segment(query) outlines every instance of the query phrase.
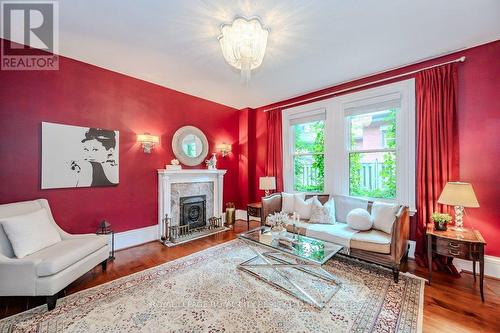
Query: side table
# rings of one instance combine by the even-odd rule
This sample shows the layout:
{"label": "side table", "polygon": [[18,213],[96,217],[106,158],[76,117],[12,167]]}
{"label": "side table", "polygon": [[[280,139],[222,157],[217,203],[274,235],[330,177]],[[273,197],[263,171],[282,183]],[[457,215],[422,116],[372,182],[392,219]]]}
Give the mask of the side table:
{"label": "side table", "polygon": [[433,223],[428,223],[426,232],[428,245],[427,248],[429,267],[429,285],[431,284],[432,272],[432,258],[434,253],[449,257],[457,258],[465,260],[472,261],[473,269],[474,281],[476,281],[476,262],[479,262],[480,270],[479,274],[480,282],[480,289],[481,299],[484,303],[483,283],[484,277],[484,247],[486,243],[478,230],[468,228],[464,228],[464,231],[457,231],[450,229],[443,231],[434,230]]}
{"label": "side table", "polygon": [[115,232],[111,229],[111,225],[105,220],[103,220],[99,225],[99,227],[96,232],[97,235],[106,235],[110,237],[111,243],[111,251],[108,258],[109,261],[113,261],[115,258],[114,254],[115,250],[114,248],[115,238]]}
{"label": "side table", "polygon": [[250,224],[250,216],[257,217],[261,218],[261,226],[262,224],[262,219],[261,215],[262,207],[262,203],[260,202],[256,202],[258,203],[251,203],[247,204],[247,230],[249,230]]}

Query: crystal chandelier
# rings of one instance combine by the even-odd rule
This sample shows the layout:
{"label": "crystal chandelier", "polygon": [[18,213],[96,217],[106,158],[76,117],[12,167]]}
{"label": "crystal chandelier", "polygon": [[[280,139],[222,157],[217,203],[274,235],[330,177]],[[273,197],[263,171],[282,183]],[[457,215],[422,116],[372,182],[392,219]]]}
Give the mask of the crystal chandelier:
{"label": "crystal chandelier", "polygon": [[223,55],[228,64],[240,70],[242,81],[248,83],[250,76],[251,70],[259,67],[262,63],[265,53],[269,30],[264,28],[258,18],[253,18],[247,19],[242,17],[238,17],[230,24],[224,24],[221,28],[221,34],[218,38],[221,46]]}

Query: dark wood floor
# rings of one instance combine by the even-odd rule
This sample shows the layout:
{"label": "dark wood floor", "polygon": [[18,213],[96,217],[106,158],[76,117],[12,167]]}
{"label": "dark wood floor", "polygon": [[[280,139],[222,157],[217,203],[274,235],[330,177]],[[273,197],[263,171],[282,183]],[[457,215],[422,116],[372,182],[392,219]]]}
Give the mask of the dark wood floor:
{"label": "dark wood floor", "polygon": [[[464,273],[460,278],[454,278],[444,274],[436,273],[433,276],[433,286],[425,286],[424,313],[424,332],[500,332],[500,280],[485,278],[485,304],[480,301],[478,282],[474,283],[472,276]],[[102,272],[99,265],[66,288],[65,293],[69,294],[113,280],[190,254],[233,239],[241,232],[246,230],[246,222],[238,221],[234,230],[214,235],[185,244],[174,247],[168,248],[156,241],[117,252],[115,261],[108,263],[108,268],[106,272]],[[0,297],[0,319],[44,303],[44,298],[38,297]],[[426,270],[416,266],[414,262],[410,260],[405,270],[423,277],[427,274]]]}

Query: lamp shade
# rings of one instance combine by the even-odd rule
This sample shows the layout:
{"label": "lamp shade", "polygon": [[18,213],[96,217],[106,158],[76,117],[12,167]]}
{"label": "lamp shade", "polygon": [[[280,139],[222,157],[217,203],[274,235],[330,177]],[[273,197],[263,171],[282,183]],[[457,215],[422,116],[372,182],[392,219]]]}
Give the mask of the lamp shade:
{"label": "lamp shade", "polygon": [[480,207],[471,184],[462,182],[448,182],[445,186],[438,200],[438,203],[443,204],[455,206],[472,207]]}
{"label": "lamp shade", "polygon": [[275,190],[276,188],[276,178],[274,177],[260,177],[259,180],[259,189],[262,190]]}
{"label": "lamp shade", "polygon": [[159,137],[148,133],[143,133],[145,134],[141,134],[137,135],[137,141],[141,143],[155,143],[155,144],[159,143]]}

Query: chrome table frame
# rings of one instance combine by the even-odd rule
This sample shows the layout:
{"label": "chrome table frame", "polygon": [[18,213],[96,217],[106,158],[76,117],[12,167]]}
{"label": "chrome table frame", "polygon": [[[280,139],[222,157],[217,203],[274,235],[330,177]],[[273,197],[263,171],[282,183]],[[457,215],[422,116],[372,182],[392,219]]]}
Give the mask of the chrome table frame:
{"label": "chrome table frame", "polygon": [[[240,239],[257,255],[238,265],[237,268],[254,276],[258,279],[267,283],[291,295],[304,302],[312,305],[319,309],[323,309],[340,288],[341,284],[332,274],[322,268],[322,264],[309,262],[305,259],[279,250],[275,251],[260,252],[253,248],[260,244],[240,237]],[[326,294],[323,300],[318,300],[312,296],[299,285],[291,279],[285,271],[281,270],[283,268],[293,268],[308,274],[322,279],[335,286],[334,290]],[[249,269],[253,267],[263,268],[272,270],[293,286],[294,290],[285,287],[269,279],[264,276]],[[291,258],[297,262],[291,262],[277,257],[276,253]],[[251,264],[258,259],[264,260],[264,264]],[[322,273],[319,273],[310,269],[312,268]],[[275,260],[277,263],[270,262]]]}

